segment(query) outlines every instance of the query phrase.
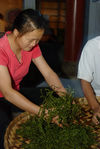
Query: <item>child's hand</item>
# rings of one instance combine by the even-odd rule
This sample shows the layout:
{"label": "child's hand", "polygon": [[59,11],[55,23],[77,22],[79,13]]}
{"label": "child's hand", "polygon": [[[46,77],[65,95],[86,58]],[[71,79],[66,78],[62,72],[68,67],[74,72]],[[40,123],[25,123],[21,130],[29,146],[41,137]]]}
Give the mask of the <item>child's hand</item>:
{"label": "child's hand", "polygon": [[97,125],[100,124],[100,105],[99,108],[95,110],[92,118],[92,122]]}

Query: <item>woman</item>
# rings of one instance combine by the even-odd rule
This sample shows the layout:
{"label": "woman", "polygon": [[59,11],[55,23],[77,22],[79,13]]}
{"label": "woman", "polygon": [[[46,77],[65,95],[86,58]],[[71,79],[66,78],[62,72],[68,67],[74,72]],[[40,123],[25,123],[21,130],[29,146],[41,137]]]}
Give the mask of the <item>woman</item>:
{"label": "woman", "polygon": [[[0,39],[0,142],[0,149],[3,149],[3,140],[5,131],[8,125],[11,120],[10,107],[11,109],[14,105],[20,109],[21,109],[28,112],[38,114],[40,107],[38,104],[39,103],[35,104],[36,99],[34,99],[34,94],[36,94],[32,90],[31,93],[33,92],[33,98],[31,95],[30,97],[30,92],[26,90],[25,91],[21,90],[20,89],[20,83],[23,78],[28,72],[31,61],[34,63],[41,73],[48,84],[59,96],[63,95],[63,93],[66,93],[66,89],[64,88],[57,75],[48,65],[43,57],[40,49],[38,44],[42,37],[44,33],[45,29],[45,21],[43,18],[38,12],[31,9],[26,9],[28,10],[23,10],[16,18],[13,25],[12,30],[11,32],[6,32],[4,36]],[[28,92],[29,94],[29,99],[28,96]]]}

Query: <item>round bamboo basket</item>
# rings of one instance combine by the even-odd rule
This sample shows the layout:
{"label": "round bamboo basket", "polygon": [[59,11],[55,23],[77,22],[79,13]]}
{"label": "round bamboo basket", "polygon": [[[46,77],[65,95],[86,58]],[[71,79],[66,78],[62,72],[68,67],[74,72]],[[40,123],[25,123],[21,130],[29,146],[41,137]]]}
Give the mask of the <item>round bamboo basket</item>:
{"label": "round bamboo basket", "polygon": [[[31,115],[27,112],[24,112],[20,114],[16,117],[15,117],[13,121],[11,121],[11,122],[6,130],[5,136],[4,139],[4,145],[5,149],[23,149],[19,146],[21,146],[20,142],[21,143],[20,139],[23,139],[21,138],[16,137],[16,129],[17,129],[21,126],[19,125],[25,122],[25,121],[29,119]],[[78,99],[80,104],[80,105],[85,106],[86,106],[85,109],[87,113],[87,117],[84,118],[87,119],[89,121],[91,120],[92,116],[93,115],[89,114],[89,110],[90,110],[89,106],[87,104],[87,100],[84,98],[80,98]],[[97,125],[96,128],[96,132],[98,136],[97,141],[97,143],[94,147],[94,145],[90,148],[93,149],[100,149],[100,125]],[[98,98],[99,103],[100,102],[100,98]],[[32,114],[33,116],[35,115],[33,114]]]}
{"label": "round bamboo basket", "polygon": [[[11,122],[7,128],[6,131],[4,138],[4,145],[5,149],[19,149],[20,143],[17,139],[16,136],[16,129],[18,129],[21,123],[22,124],[23,123],[30,118],[31,115],[27,112],[24,112],[20,114],[15,118],[13,119],[15,120],[11,121]],[[33,114],[32,114],[33,116],[35,115]]]}

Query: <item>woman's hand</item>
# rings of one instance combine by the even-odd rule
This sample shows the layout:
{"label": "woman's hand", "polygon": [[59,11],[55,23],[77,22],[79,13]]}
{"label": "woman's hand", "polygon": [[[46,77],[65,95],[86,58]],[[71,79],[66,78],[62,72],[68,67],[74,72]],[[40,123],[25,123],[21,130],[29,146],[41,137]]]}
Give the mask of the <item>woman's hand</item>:
{"label": "woman's hand", "polygon": [[60,127],[62,127],[62,124],[58,122],[59,116],[57,116],[53,118],[52,121],[52,122],[56,124]]}
{"label": "woman's hand", "polygon": [[[56,116],[52,118],[52,123],[54,123],[58,125],[60,127],[62,127],[62,124],[58,122],[59,116]],[[45,119],[48,119],[49,116],[48,111],[49,110],[45,109]],[[44,105],[41,105],[41,110],[43,106]],[[42,110],[39,115],[41,116],[41,114]],[[52,109],[53,111],[53,108]]]}

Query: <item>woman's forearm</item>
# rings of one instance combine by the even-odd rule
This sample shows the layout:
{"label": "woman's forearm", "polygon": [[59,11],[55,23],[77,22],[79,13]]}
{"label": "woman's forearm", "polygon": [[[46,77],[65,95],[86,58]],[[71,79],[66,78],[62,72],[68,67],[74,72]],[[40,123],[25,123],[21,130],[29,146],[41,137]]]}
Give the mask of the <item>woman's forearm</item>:
{"label": "woman's forearm", "polygon": [[67,91],[63,86],[59,78],[55,72],[53,72],[52,75],[47,76],[45,79],[49,86],[60,96],[61,96],[67,93]]}
{"label": "woman's forearm", "polygon": [[32,113],[38,114],[38,113],[40,109],[41,108],[37,105],[28,100],[27,98],[17,91],[13,89],[9,89],[9,91],[6,91],[5,96],[4,94],[4,98],[16,106],[25,111]]}
{"label": "woman's forearm", "polygon": [[84,80],[81,80],[82,88],[85,96],[88,101],[89,105],[93,111],[94,111],[98,108],[99,104],[97,100],[91,85],[90,83]]}
{"label": "woman's forearm", "polygon": [[62,96],[62,92],[64,94],[66,94],[67,91],[66,90],[63,86],[59,78],[56,73],[52,70],[50,66],[48,65],[43,56],[41,56],[37,58],[32,60],[33,62],[37,67],[43,76],[45,80],[52,89],[60,96]]}

